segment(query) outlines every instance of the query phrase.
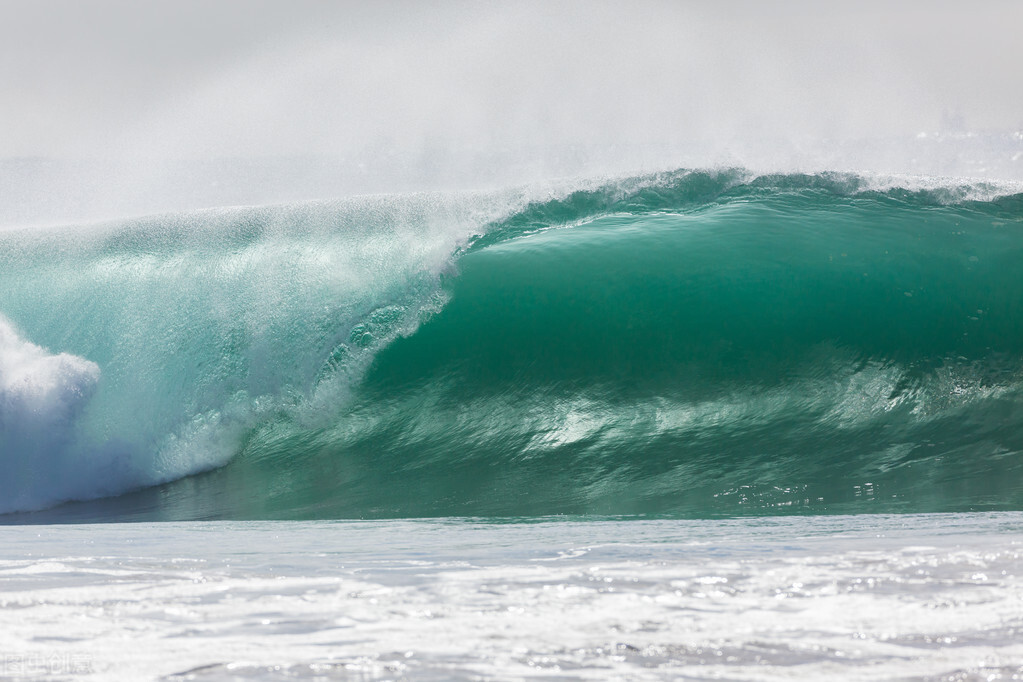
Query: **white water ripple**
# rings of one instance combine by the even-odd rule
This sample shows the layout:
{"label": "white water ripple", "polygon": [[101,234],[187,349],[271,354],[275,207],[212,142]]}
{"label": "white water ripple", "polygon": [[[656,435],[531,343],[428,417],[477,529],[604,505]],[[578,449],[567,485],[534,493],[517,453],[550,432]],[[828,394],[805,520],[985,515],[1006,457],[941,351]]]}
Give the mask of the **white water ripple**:
{"label": "white water ripple", "polygon": [[7,558],[0,563],[0,651],[13,679],[151,680],[600,679],[660,680],[695,679],[1000,680],[1023,676],[1023,518],[1020,514],[828,517],[718,521],[557,521],[517,524],[472,521],[164,524],[4,528],[0,532]]}

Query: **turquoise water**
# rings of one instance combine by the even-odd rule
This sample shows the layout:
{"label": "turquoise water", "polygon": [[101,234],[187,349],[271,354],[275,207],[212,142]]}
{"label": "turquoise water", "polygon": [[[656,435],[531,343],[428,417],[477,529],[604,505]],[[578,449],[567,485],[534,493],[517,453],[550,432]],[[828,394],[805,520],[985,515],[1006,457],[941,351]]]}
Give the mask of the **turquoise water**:
{"label": "turquoise water", "polygon": [[52,512],[42,518],[320,518],[584,514],[706,517],[754,514],[1012,510],[1023,505],[1023,269],[1023,199],[1010,191],[952,181],[886,182],[839,174],[755,176],[740,171],[680,172],[584,185],[574,191],[408,196],[161,216],[90,228],[0,233],[0,310],[11,323],[2,341],[8,379],[0,385],[0,512],[39,509],[67,500],[129,495]]}

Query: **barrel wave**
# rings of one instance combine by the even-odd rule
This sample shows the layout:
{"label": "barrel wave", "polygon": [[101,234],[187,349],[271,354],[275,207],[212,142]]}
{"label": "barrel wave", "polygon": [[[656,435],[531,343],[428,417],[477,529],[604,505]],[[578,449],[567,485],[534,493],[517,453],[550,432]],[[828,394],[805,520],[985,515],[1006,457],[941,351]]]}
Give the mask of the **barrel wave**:
{"label": "barrel wave", "polygon": [[16,512],[113,495],[113,500],[64,506],[49,513],[120,518],[317,518],[582,514],[712,516],[777,513],[1019,509],[1023,504],[1023,199],[1016,189],[940,180],[886,181],[846,174],[759,176],[741,171],[679,171],[597,183],[569,191],[520,190],[469,195],[421,195],[161,216],[93,228],[0,234],[0,309],[7,319],[0,333],[0,512]]}

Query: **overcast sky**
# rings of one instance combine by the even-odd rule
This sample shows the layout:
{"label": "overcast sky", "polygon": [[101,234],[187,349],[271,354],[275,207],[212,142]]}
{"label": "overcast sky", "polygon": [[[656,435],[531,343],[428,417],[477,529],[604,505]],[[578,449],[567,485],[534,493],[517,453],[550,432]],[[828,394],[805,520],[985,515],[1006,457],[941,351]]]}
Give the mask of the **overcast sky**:
{"label": "overcast sky", "polygon": [[712,143],[763,137],[844,139],[868,135],[910,135],[939,128],[944,112],[962,117],[970,128],[1011,130],[1023,127],[1023,2],[916,2],[896,3],[738,2],[366,3],[248,0],[0,0],[0,156],[211,158],[224,156],[345,155],[356,149],[459,145],[473,147],[675,143],[696,140]]}

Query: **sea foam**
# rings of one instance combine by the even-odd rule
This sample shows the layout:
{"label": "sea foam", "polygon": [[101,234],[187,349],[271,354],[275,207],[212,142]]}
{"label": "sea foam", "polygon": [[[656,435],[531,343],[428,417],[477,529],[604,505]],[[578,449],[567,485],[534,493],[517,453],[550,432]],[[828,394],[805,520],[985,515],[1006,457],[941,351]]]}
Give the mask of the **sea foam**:
{"label": "sea foam", "polygon": [[[101,376],[99,365],[89,360],[67,353],[54,354],[44,348],[22,338],[9,321],[0,316],[0,511],[33,506],[52,491],[54,476],[61,466],[65,448],[70,440],[78,417],[94,393]],[[64,478],[59,472],[55,477]]]}

